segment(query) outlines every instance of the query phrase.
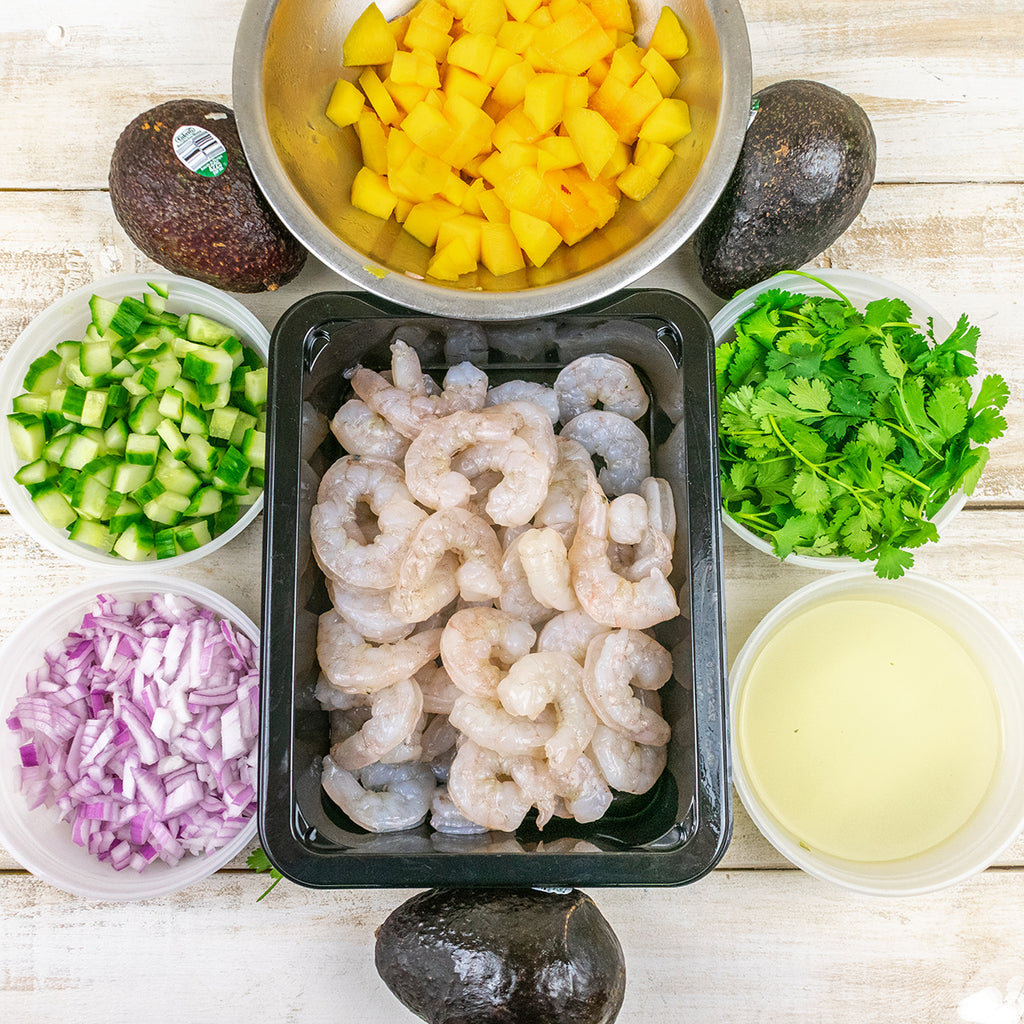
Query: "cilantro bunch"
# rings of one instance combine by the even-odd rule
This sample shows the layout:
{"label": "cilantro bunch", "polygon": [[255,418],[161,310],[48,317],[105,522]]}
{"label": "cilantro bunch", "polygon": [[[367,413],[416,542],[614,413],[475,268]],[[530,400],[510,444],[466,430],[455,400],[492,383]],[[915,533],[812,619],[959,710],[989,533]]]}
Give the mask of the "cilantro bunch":
{"label": "cilantro bunch", "polygon": [[914,563],[911,550],[939,537],[932,517],[955,492],[973,492],[988,458],[986,443],[1004,433],[1008,386],[1000,375],[988,375],[974,388],[978,331],[963,315],[947,339],[936,341],[931,320],[924,331],[910,321],[910,308],[900,298],[879,299],[860,311],[842,293],[821,281],[835,296],[811,297],[775,289],[763,292],[735,326],[735,339],[716,348],[722,502],[727,515],[769,542],[780,559],[794,553],[819,556],[844,555],[872,563],[879,578],[898,578]]}

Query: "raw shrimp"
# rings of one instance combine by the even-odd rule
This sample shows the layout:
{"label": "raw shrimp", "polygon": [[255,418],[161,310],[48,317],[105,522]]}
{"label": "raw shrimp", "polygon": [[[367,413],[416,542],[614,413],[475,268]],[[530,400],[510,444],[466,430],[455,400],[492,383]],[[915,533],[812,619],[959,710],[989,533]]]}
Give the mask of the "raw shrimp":
{"label": "raw shrimp", "polygon": [[480,607],[458,610],[452,615],[442,632],[440,642],[441,660],[450,678],[459,691],[475,696],[494,697],[499,683],[510,666],[531,651],[537,635],[531,625],[498,608]]}
{"label": "raw shrimp", "polygon": [[496,688],[503,707],[512,714],[536,720],[547,706],[553,707],[557,725],[553,734],[545,741],[544,750],[552,769],[558,772],[568,772],[590,744],[597,720],[583,689],[583,669],[571,655],[563,652],[541,652],[528,654],[515,663]]}
{"label": "raw shrimp", "polygon": [[638,743],[626,735],[599,722],[592,737],[590,752],[610,787],[621,792],[636,794],[645,793],[656,783],[667,763],[667,746]]}
{"label": "raw shrimp", "polygon": [[325,674],[321,670],[314,688],[314,696],[322,708],[329,711],[347,711],[357,708],[364,708],[368,706],[368,694],[347,692],[333,686]]}
{"label": "raw shrimp", "polygon": [[612,800],[612,795],[607,782],[595,762],[588,755],[583,754],[564,772],[551,772],[558,797],[562,800],[569,815],[579,822],[586,823],[598,820],[607,810]]}
{"label": "raw shrimp", "polygon": [[579,414],[564,425],[561,435],[577,440],[592,455],[604,461],[597,478],[608,495],[617,495],[638,490],[642,480],[650,475],[650,453],[647,439],[642,430],[626,417],[614,412],[593,410]]}
{"label": "raw shrimp", "polygon": [[647,477],[641,483],[639,492],[646,502],[648,513],[648,523],[666,535],[669,539],[670,543],[674,543],[677,523],[672,489],[668,481],[658,477]]}
{"label": "raw shrimp", "polygon": [[[450,711],[455,699],[462,692],[453,682],[444,666],[434,663],[430,663],[421,668],[414,677],[419,685],[423,698],[423,709],[425,713],[447,715]],[[443,646],[444,631],[441,640]]]}
{"label": "raw shrimp", "polygon": [[324,758],[321,780],[328,797],[343,810],[354,823],[367,830],[378,833],[399,831],[415,827],[426,820],[436,786],[436,781],[428,765],[421,762],[411,762],[395,765],[373,764],[356,774],[340,767],[328,756]]}
{"label": "raw shrimp", "polygon": [[345,451],[353,455],[381,458],[398,463],[405,457],[410,441],[400,434],[381,416],[372,410],[361,399],[350,399],[339,407],[330,423],[330,429]]}
{"label": "raw shrimp", "polygon": [[555,610],[541,603],[534,595],[522,564],[519,549],[519,541],[525,530],[515,533],[506,539],[500,571],[501,592],[497,602],[500,608],[514,617],[526,622],[533,626],[538,626],[554,616]]}
{"label": "raw shrimp", "polygon": [[372,693],[401,680],[410,678],[424,665],[438,657],[441,629],[422,630],[394,643],[375,645],[368,642],[332,608],[320,615],[318,626],[317,656],[322,669],[331,684],[349,692]]}
{"label": "raw shrimp", "polygon": [[565,542],[559,533],[551,527],[527,530],[518,540],[518,550],[520,561],[532,593],[541,604],[559,611],[568,611],[580,607],[571,583],[568,554]]}
{"label": "raw shrimp", "polygon": [[574,535],[581,501],[596,475],[590,454],[579,442],[560,434],[556,439],[556,460],[548,490],[534,518],[534,523],[540,527],[550,527],[556,530],[568,544]]}
{"label": "raw shrimp", "polygon": [[486,373],[469,361],[463,361],[453,366],[447,371],[443,380],[442,392],[438,399],[438,415],[446,415],[458,411],[478,411],[485,407],[488,388],[488,378]]}
{"label": "raw shrimp", "polygon": [[540,506],[546,493],[555,461],[555,444],[552,424],[539,407],[526,403],[507,403],[476,412],[455,412],[424,427],[411,446],[406,457],[406,480],[412,494],[423,504],[436,509],[467,504],[474,488],[467,478],[452,468],[452,460],[459,453],[479,443],[500,443],[501,455],[498,464],[485,467],[502,470],[503,479],[490,490],[485,507],[492,521],[500,525],[520,525],[529,521]]}
{"label": "raw shrimp", "polygon": [[[423,730],[421,741],[423,759],[431,764],[436,776],[441,775],[446,781],[450,762],[449,753],[453,756],[460,734],[449,721],[446,713],[431,715]],[[443,768],[438,769],[443,763]]]}
{"label": "raw shrimp", "polygon": [[370,694],[370,716],[354,734],[333,745],[330,752],[331,759],[341,768],[354,771],[382,758],[408,739],[414,732],[420,721],[423,705],[423,696],[415,679],[405,679]]}
{"label": "raw shrimp", "polygon": [[391,608],[391,590],[359,587],[328,577],[326,582],[329,596],[336,611],[367,640],[378,643],[391,643],[406,637],[414,630],[414,624],[402,621],[393,614]]}
{"label": "raw shrimp", "polygon": [[583,674],[583,687],[587,697],[601,721],[639,743],[662,745],[668,742],[671,728],[658,711],[639,698],[633,689],[656,690],[672,676],[672,659],[668,651],[654,639],[637,630],[617,630],[604,637],[595,638],[588,648]]}
{"label": "raw shrimp", "polygon": [[[344,456],[330,466],[321,481],[310,519],[310,535],[317,559],[326,574],[362,587],[387,588],[396,582],[400,563],[412,533],[426,517],[426,513],[415,505],[405,483],[401,467],[385,459]],[[378,533],[369,541],[364,527],[359,524],[358,507],[365,504],[375,514]]]}
{"label": "raw shrimp", "polygon": [[509,714],[496,697],[492,698],[461,695],[455,702],[449,717],[451,724],[466,736],[481,745],[504,755],[541,755],[544,746],[554,733],[556,726],[553,714],[543,713],[534,720]]}
{"label": "raw shrimp", "polygon": [[671,573],[675,524],[674,506],[671,493],[666,481],[650,477],[641,482],[641,494],[626,494],[616,497],[610,504],[608,510],[608,532],[610,541],[609,554],[614,570],[628,580],[637,581],[657,570],[666,577]]}
{"label": "raw shrimp", "polygon": [[591,486],[581,504],[578,528],[569,553],[573,584],[581,606],[595,621],[610,626],[641,630],[680,614],[674,590],[664,574],[655,568],[646,576],[634,582],[615,572],[608,555],[607,510],[608,504],[599,487]]}
{"label": "raw shrimp", "polygon": [[[397,616],[408,621],[422,621],[448,604],[459,593],[468,601],[496,598],[500,592],[499,573],[502,554],[500,544],[493,530],[483,519],[462,508],[451,507],[442,509],[428,516],[412,537],[406,554],[399,568],[397,585],[392,595],[392,608]],[[461,562],[448,582],[443,563],[449,552],[454,552]]]}
{"label": "raw shrimp", "polygon": [[544,802],[542,787],[546,784],[542,778],[549,773],[534,758],[526,756],[506,756],[466,738],[461,744],[452,763],[448,784],[448,793],[459,812],[468,819],[489,829],[511,833],[517,828],[536,801]]}
{"label": "raw shrimp", "polygon": [[641,542],[648,528],[648,508],[646,500],[638,493],[626,493],[614,498],[609,504],[607,516],[608,536],[610,540],[623,545],[635,545]]}
{"label": "raw shrimp", "polygon": [[537,652],[558,651],[571,655],[580,665],[584,663],[588,646],[591,640],[609,632],[609,627],[596,622],[582,610],[572,610],[555,616],[542,627],[537,639],[536,648]]}
{"label": "raw shrimp", "polygon": [[430,819],[430,825],[435,831],[449,835],[474,835],[488,831],[488,827],[472,821],[464,815],[457,807],[446,789],[438,788],[434,795],[431,806]]}
{"label": "raw shrimp", "polygon": [[631,421],[637,420],[647,411],[649,404],[648,396],[633,367],[626,361],[608,354],[601,353],[582,356],[572,361],[560,371],[554,383],[561,418],[564,424],[584,412],[599,408],[625,416]]}
{"label": "raw shrimp", "polygon": [[427,714],[421,714],[411,732],[393,748],[381,755],[379,761],[383,764],[395,764],[416,761],[424,761],[422,742],[422,735],[428,718]]}
{"label": "raw shrimp", "polygon": [[541,407],[553,424],[559,421],[559,408],[557,396],[552,388],[539,382],[520,380],[511,380],[490,388],[487,392],[485,405],[492,406],[514,401],[529,401]]}

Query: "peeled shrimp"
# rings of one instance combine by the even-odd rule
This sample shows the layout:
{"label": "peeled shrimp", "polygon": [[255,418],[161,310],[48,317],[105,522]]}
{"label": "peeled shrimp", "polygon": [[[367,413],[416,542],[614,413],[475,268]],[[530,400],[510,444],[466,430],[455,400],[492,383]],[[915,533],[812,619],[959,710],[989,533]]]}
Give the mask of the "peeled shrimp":
{"label": "peeled shrimp", "polygon": [[329,423],[331,431],[347,453],[354,455],[381,458],[398,463],[403,459],[410,441],[397,432],[388,422],[359,399],[349,399],[340,406]]}
{"label": "peeled shrimp", "polygon": [[[392,609],[398,617],[410,621],[421,621],[443,608],[459,594],[470,601],[496,598],[500,592],[499,574],[502,554],[500,544],[493,530],[483,519],[462,508],[452,507],[442,509],[428,516],[414,534],[399,568],[397,584],[392,595]],[[456,553],[460,563],[452,575],[445,567],[445,558],[450,553]]]}
{"label": "peeled shrimp", "polygon": [[357,774],[341,768],[329,756],[324,758],[321,780],[328,797],[343,810],[354,823],[367,830],[378,833],[399,831],[415,827],[426,820],[436,787],[436,781],[428,765],[421,762],[409,762],[395,765],[371,764]]}
{"label": "peeled shrimp", "polygon": [[615,572],[608,555],[607,502],[599,487],[592,486],[581,503],[578,529],[569,552],[573,585],[582,608],[596,621],[606,625],[641,630],[674,617],[680,612],[674,589],[662,572],[655,568],[646,576],[636,581],[630,580]]}
{"label": "peeled shrimp", "polygon": [[608,536],[610,540],[623,545],[635,545],[641,542],[648,528],[648,508],[646,500],[638,493],[626,493],[614,498],[609,504],[607,516]]}
{"label": "peeled shrimp", "polygon": [[671,728],[660,714],[636,695],[634,687],[644,690],[656,690],[672,676],[672,659],[668,651],[654,639],[637,630],[618,630],[603,637],[597,637],[588,648],[583,674],[583,688],[594,710],[603,723],[637,742],[652,745],[667,744]]}
{"label": "peeled shrimp", "polygon": [[357,732],[331,747],[330,757],[339,767],[349,770],[357,770],[382,758],[411,737],[420,721],[423,707],[423,696],[415,679],[405,679],[370,694],[370,715]]}
{"label": "peeled shrimp", "polygon": [[536,626],[545,622],[555,614],[555,610],[539,601],[534,595],[520,557],[519,548],[519,541],[525,531],[515,533],[506,541],[501,563],[500,574],[501,592],[498,598],[498,604],[501,609],[515,617]]}
{"label": "peeled shrimp", "polygon": [[556,460],[548,490],[534,518],[534,523],[539,527],[552,527],[570,544],[575,531],[581,502],[596,474],[589,452],[577,441],[560,434],[556,439]]}
{"label": "peeled shrimp", "polygon": [[470,820],[457,807],[446,789],[439,787],[432,800],[430,818],[430,825],[435,831],[449,835],[475,835],[488,831],[488,827]]}
{"label": "peeled shrimp", "polygon": [[609,633],[609,627],[596,622],[583,611],[578,609],[558,614],[543,625],[536,642],[537,652],[558,651],[566,653],[573,657],[580,665],[584,664],[588,645],[593,638]]}
{"label": "peeled shrimp", "polygon": [[547,528],[527,530],[518,540],[519,559],[532,593],[541,604],[559,611],[567,611],[580,607],[571,583],[568,554],[565,542],[555,528]]}
{"label": "peeled shrimp", "polygon": [[642,430],[626,417],[614,412],[593,410],[579,414],[563,426],[562,434],[579,442],[590,454],[603,460],[604,464],[598,473],[598,479],[607,494],[616,495],[638,490],[642,480],[650,475],[650,453],[647,439]]}
{"label": "peeled shrimp", "polygon": [[551,771],[557,795],[563,801],[569,816],[582,823],[596,821],[606,812],[612,801],[612,795],[607,782],[595,762],[588,755],[583,754],[564,772]]}
{"label": "peeled shrimp", "polygon": [[499,683],[510,666],[530,652],[536,639],[536,632],[529,624],[498,608],[482,607],[457,610],[450,618],[441,634],[440,649],[442,662],[453,683],[461,692],[477,696],[494,697]]}
{"label": "peeled shrimp", "polygon": [[[414,677],[419,686],[423,699],[423,709],[426,713],[446,715],[450,712],[456,698],[462,691],[453,683],[448,672],[442,664],[430,663],[419,670]],[[444,631],[442,632],[441,640],[443,648]]]}
{"label": "peeled shrimp", "polygon": [[411,678],[421,667],[439,656],[440,629],[422,630],[394,643],[375,645],[368,642],[334,610],[330,609],[319,616],[317,651],[318,660],[325,675],[332,685],[350,692],[372,693],[401,680]]}
{"label": "peeled shrimp", "polygon": [[[326,574],[357,586],[381,588],[392,586],[397,579],[398,568],[412,533],[427,515],[412,502],[401,468],[385,459],[344,456],[331,465],[322,479],[310,520],[310,535],[317,559]],[[359,522],[358,508],[366,504],[376,517],[377,534],[371,540]]]}
{"label": "peeled shrimp", "polygon": [[514,401],[529,401],[541,407],[553,424],[558,422],[559,416],[558,399],[553,389],[539,382],[519,380],[511,380],[490,388],[487,392],[485,405],[492,406]]}
{"label": "peeled shrimp", "polygon": [[328,594],[336,611],[367,640],[378,643],[389,643],[406,638],[416,626],[396,618],[391,609],[391,591],[372,588],[365,588],[342,583],[333,577],[327,577]]}
{"label": "peeled shrimp", "polygon": [[602,353],[582,356],[572,361],[560,371],[554,383],[561,418],[564,423],[585,412],[598,408],[619,414],[634,422],[646,412],[649,405],[648,396],[633,367],[626,361],[611,355]]}
{"label": "peeled shrimp", "polygon": [[539,755],[543,753],[544,746],[554,733],[556,726],[552,714],[542,714],[535,720],[511,714],[502,705],[496,697],[492,698],[461,695],[455,702],[449,717],[451,724],[466,736],[480,745],[504,755]]}
{"label": "peeled shrimp", "polygon": [[667,764],[667,749],[665,745],[654,745],[638,743],[626,735],[599,722],[592,737],[590,752],[609,785],[615,790],[635,794],[646,793],[657,781]]}
{"label": "peeled shrimp", "polygon": [[583,669],[572,656],[563,652],[528,653],[513,665],[496,689],[504,708],[514,715],[536,720],[544,709],[550,706],[555,710],[556,729],[544,743],[544,751],[553,770],[563,772],[570,770],[590,743],[597,721],[583,690]]}
{"label": "peeled shrimp", "polygon": [[544,768],[532,757],[503,755],[466,738],[461,744],[452,763],[448,784],[448,792],[455,806],[464,817],[486,828],[506,832],[515,831],[540,795]]}

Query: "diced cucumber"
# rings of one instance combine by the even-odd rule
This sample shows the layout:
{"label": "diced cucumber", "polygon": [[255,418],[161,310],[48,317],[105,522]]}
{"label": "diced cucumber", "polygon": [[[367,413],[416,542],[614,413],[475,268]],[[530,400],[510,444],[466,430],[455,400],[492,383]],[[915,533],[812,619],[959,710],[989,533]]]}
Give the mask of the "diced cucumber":
{"label": "diced cucumber", "polygon": [[144,303],[133,296],[125,296],[120,302],[108,326],[123,337],[128,337],[135,334],[143,322],[147,311]]}
{"label": "diced cucumber", "polygon": [[86,377],[96,378],[108,373],[112,370],[114,363],[112,348],[108,341],[101,340],[83,342],[80,349],[79,358],[79,365],[82,372]]}
{"label": "diced cucumber", "polygon": [[207,384],[230,383],[234,364],[232,354],[223,347],[210,347],[208,348],[193,348],[184,355],[182,372],[198,384]]}
{"label": "diced cucumber", "polygon": [[136,502],[145,510],[146,504],[162,496],[166,492],[166,488],[164,484],[154,476],[149,479],[142,485],[130,493],[132,500]]}
{"label": "diced cucumber", "polygon": [[118,310],[118,303],[98,295],[93,294],[89,301],[89,306],[93,324],[99,333],[106,331]]}
{"label": "diced cucumber", "polygon": [[200,408],[209,411],[214,409],[229,406],[231,397],[230,383],[222,382],[218,384],[198,384],[197,389]]}
{"label": "diced cucumber", "polygon": [[262,493],[262,486],[249,485],[245,490],[237,496],[237,501],[240,506],[248,507],[255,503]]}
{"label": "diced cucumber", "polygon": [[56,434],[47,441],[42,452],[43,457],[56,465],[60,464],[65,450],[69,445],[73,435],[69,432],[65,432]]}
{"label": "diced cucumber", "polygon": [[190,497],[173,491],[167,491],[142,504],[143,512],[152,522],[169,526],[175,525],[181,518],[190,502]]}
{"label": "diced cucumber", "polygon": [[47,394],[57,386],[62,363],[61,355],[56,350],[52,350],[33,360],[28,369],[23,381],[23,387],[25,391],[43,394]]}
{"label": "diced cucumber", "polygon": [[177,422],[181,420],[185,404],[184,398],[180,390],[174,386],[168,386],[160,398],[158,407],[161,415]]}
{"label": "diced cucumber", "polygon": [[86,427],[104,427],[106,423],[109,400],[109,391],[105,389],[93,389],[86,392],[82,410],[80,414],[80,422]]}
{"label": "diced cucumber", "polygon": [[95,520],[107,520],[121,502],[121,496],[113,492],[97,477],[81,474],[76,482],[71,498],[72,507],[76,509],[79,514]]}
{"label": "diced cucumber", "polygon": [[59,460],[60,467],[79,470],[100,454],[100,443],[83,432],[72,435]]}
{"label": "diced cucumber", "polygon": [[204,411],[196,405],[186,401],[184,405],[180,419],[180,428],[183,434],[207,436],[209,428],[208,419]]}
{"label": "diced cucumber", "polygon": [[218,438],[229,442],[235,430],[236,424],[240,416],[244,415],[240,409],[234,406],[224,406],[226,407],[212,409],[209,419],[209,437]]}
{"label": "diced cucumber", "polygon": [[49,409],[49,400],[46,394],[26,392],[14,397],[12,401],[12,411],[16,413],[25,413],[42,417]]}
{"label": "diced cucumber", "polygon": [[69,527],[68,534],[70,539],[97,549],[108,552],[112,550],[115,538],[107,524],[94,520],[80,517]]}
{"label": "diced cucumber", "polygon": [[253,370],[249,370],[245,373],[243,383],[243,393],[247,401],[254,406],[265,406],[267,400],[268,386],[268,370],[266,366]]}
{"label": "diced cucumber", "polygon": [[160,392],[175,384],[181,375],[182,368],[177,359],[169,358],[158,358],[144,366],[139,377],[139,382],[146,391],[155,393]]}
{"label": "diced cucumber", "polygon": [[185,460],[188,456],[189,450],[184,437],[177,424],[171,418],[165,418],[157,425],[156,433],[166,446],[171,455],[178,460]]}
{"label": "diced cucumber", "polygon": [[78,518],[70,503],[55,483],[47,482],[40,485],[31,492],[31,499],[36,508],[47,522],[60,529],[65,529]]}
{"label": "diced cucumber", "polygon": [[55,476],[58,472],[58,466],[44,458],[39,458],[20,467],[14,474],[15,481],[22,485],[38,484]]}
{"label": "diced cucumber", "polygon": [[113,546],[113,552],[129,561],[140,561],[155,558],[154,537],[153,525],[143,520],[129,524],[119,535]]}
{"label": "diced cucumber", "polygon": [[181,523],[174,528],[174,538],[178,548],[184,551],[192,551],[210,542],[212,537],[208,522],[204,519],[197,520]]}
{"label": "diced cucumber", "polygon": [[199,473],[210,477],[216,468],[219,457],[219,449],[209,443],[205,436],[197,433],[193,433],[186,436],[186,444],[189,450],[186,463]]}
{"label": "diced cucumber", "polygon": [[122,495],[135,493],[153,477],[153,466],[134,462],[124,461],[115,469],[111,485],[113,490]]}
{"label": "diced cucumber", "polygon": [[176,543],[174,529],[168,526],[155,532],[154,540],[156,558],[159,560],[175,556],[179,550]]}
{"label": "diced cucumber", "polygon": [[122,418],[116,418],[104,431],[104,443],[108,451],[115,453],[124,453],[130,430],[126,420]]}
{"label": "diced cucumber", "polygon": [[223,504],[224,499],[221,491],[212,486],[205,486],[197,490],[192,496],[191,502],[185,511],[185,515],[191,517],[208,517],[219,511]]}
{"label": "diced cucumber", "polygon": [[162,466],[158,466],[154,474],[154,478],[162,483],[168,492],[175,492],[190,497],[203,484],[197,473],[187,465],[183,463],[169,463]]}
{"label": "diced cucumber", "polygon": [[149,281],[146,286],[153,291],[158,296],[166,300],[169,296],[169,289],[167,285],[160,282]]}
{"label": "diced cucumber", "polygon": [[246,432],[254,427],[256,423],[256,417],[240,409],[229,437],[227,439],[229,445],[241,449],[244,437]]}
{"label": "diced cucumber", "polygon": [[156,433],[146,434],[133,432],[128,435],[125,445],[124,454],[126,463],[141,465],[151,468],[156,465],[162,443],[160,435]]}
{"label": "diced cucumber", "polygon": [[151,434],[155,432],[158,425],[163,419],[159,411],[159,401],[154,394],[146,394],[139,399],[128,415],[128,423],[134,433]]}
{"label": "diced cucumber", "polygon": [[229,447],[221,451],[213,477],[213,483],[222,490],[237,495],[246,493],[248,485],[249,464],[244,455],[236,448]]}
{"label": "diced cucumber", "polygon": [[85,465],[81,471],[82,475],[97,478],[107,487],[111,487],[116,469],[122,464],[121,459],[115,454],[107,453],[98,457]]}
{"label": "diced cucumber", "polygon": [[9,434],[16,454],[19,460],[26,462],[34,461],[42,456],[47,442],[47,434],[45,422],[41,416],[17,412],[7,416]]}
{"label": "diced cucumber", "polygon": [[235,331],[230,327],[201,314],[193,313],[188,316],[185,326],[186,335],[189,340],[212,346],[218,345],[229,339],[235,337]]}
{"label": "diced cucumber", "polygon": [[265,469],[266,434],[249,426],[244,433],[240,446],[240,450],[252,467]]}
{"label": "diced cucumber", "polygon": [[109,519],[109,530],[115,537],[128,528],[131,524],[143,521],[144,517],[141,509],[137,503],[130,499],[124,499]]}

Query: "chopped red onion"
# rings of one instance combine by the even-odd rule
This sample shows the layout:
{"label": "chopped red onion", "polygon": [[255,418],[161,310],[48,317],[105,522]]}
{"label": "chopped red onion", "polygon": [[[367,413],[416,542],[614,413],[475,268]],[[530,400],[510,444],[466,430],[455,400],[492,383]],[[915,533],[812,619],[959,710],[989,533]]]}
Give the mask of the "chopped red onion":
{"label": "chopped red onion", "polygon": [[26,674],[26,691],[5,722],[19,737],[21,787],[31,807],[52,806],[70,826],[73,840],[116,869],[142,869],[157,858],[173,865],[184,856],[209,854],[239,835],[255,812],[259,668],[257,646],[227,620],[182,595],[158,594],[138,603],[101,594],[75,631],[45,649],[42,666]]}

